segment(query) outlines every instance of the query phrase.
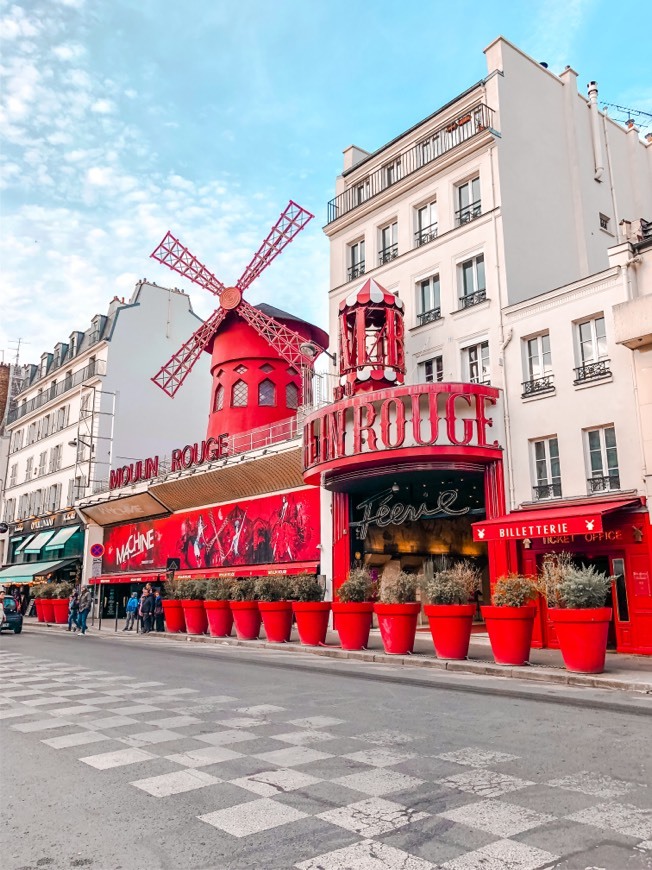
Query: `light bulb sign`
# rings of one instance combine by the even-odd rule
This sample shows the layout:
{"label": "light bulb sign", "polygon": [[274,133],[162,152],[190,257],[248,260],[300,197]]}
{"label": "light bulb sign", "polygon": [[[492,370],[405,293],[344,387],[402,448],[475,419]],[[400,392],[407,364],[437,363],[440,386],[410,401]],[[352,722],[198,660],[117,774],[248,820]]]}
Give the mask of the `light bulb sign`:
{"label": "light bulb sign", "polygon": [[441,491],[434,502],[430,503],[423,501],[419,505],[405,504],[395,498],[394,491],[390,488],[367,498],[357,504],[357,509],[363,512],[362,519],[351,521],[350,526],[355,529],[355,535],[358,540],[365,540],[368,534],[369,526],[373,524],[381,528],[391,525],[401,525],[406,522],[445,517],[455,517],[464,515],[469,513],[470,507],[457,507],[458,490],[452,489]]}

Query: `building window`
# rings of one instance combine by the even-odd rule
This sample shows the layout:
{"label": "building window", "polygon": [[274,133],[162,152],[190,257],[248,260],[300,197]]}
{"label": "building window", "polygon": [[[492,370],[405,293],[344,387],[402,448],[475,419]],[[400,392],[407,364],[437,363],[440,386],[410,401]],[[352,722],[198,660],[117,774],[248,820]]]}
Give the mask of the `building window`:
{"label": "building window", "polygon": [[369,180],[367,179],[355,186],[355,201],[357,205],[362,204],[365,200],[369,198]]}
{"label": "building window", "polygon": [[417,304],[419,325],[422,325],[437,320],[441,317],[440,284],[439,275],[434,275],[429,278],[418,282]]}
{"label": "building window", "polygon": [[424,383],[441,382],[443,381],[443,357],[440,355],[419,364],[420,382]]}
{"label": "building window", "polygon": [[47,462],[47,451],[44,451],[39,454],[38,473],[38,477],[42,476],[46,474]]}
{"label": "building window", "polygon": [[213,409],[215,412],[223,410],[224,404],[224,394],[225,392],[223,384],[219,384],[215,392],[214,403],[214,407]]}
{"label": "building window", "polygon": [[609,228],[610,218],[602,213],[599,213],[599,224],[601,229],[609,232]]}
{"label": "building window", "polygon": [[241,364],[242,365],[238,365],[235,369],[235,372],[239,374],[243,374],[247,371],[247,367]]}
{"label": "building window", "polygon": [[232,407],[243,407],[247,406],[248,400],[248,384],[242,380],[237,380],[233,386],[232,391]]}
{"label": "building window", "polygon": [[562,495],[558,442],[557,437],[551,437],[532,442],[534,473],[535,483],[533,487],[534,496],[536,500],[559,497]]}
{"label": "building window", "polygon": [[457,200],[456,225],[461,225],[470,222],[481,215],[480,178],[476,177],[457,187]]}
{"label": "building window", "polygon": [[440,134],[436,133],[419,143],[419,150],[418,155],[421,161],[421,165],[425,165],[437,157],[442,153],[442,146]]}
{"label": "building window", "polygon": [[299,390],[297,385],[293,383],[289,383],[286,387],[286,405],[288,409],[297,409],[299,402]]}
{"label": "building window", "polygon": [[92,413],[91,408],[91,404],[92,394],[88,393],[82,396],[80,406],[80,420],[88,418]]}
{"label": "building window", "polygon": [[55,512],[60,508],[61,492],[61,484],[56,484],[49,487],[48,493],[47,510],[51,513]]}
{"label": "building window", "polygon": [[471,346],[464,349],[466,374],[468,381],[472,383],[489,384],[490,380],[489,353],[489,343],[485,341]]}
{"label": "building window", "polygon": [[262,372],[268,373],[272,372],[274,370],[273,366],[268,363],[264,363],[260,368]]}
{"label": "building window", "polygon": [[436,238],[438,230],[437,215],[437,207],[436,202],[432,202],[416,209],[416,221],[415,244],[416,247],[426,244]]}
{"label": "building window", "polygon": [[61,463],[62,449],[62,445],[57,445],[50,449],[50,455],[49,472],[51,473],[60,470]]}
{"label": "building window", "polygon": [[276,405],[276,389],[274,384],[270,379],[265,379],[259,384],[258,391],[258,400],[259,406],[265,406],[272,407]]}
{"label": "building window", "polygon": [[523,340],[524,372],[524,377],[522,397],[549,392],[554,390],[551,359],[550,337],[547,332],[532,338]]}
{"label": "building window", "polygon": [[14,487],[17,483],[18,471],[18,463],[13,463],[10,468],[9,485],[10,487]]}
{"label": "building window", "polygon": [[401,162],[399,158],[384,166],[385,186],[388,187],[394,184],[400,177],[400,172]]}
{"label": "building window", "polygon": [[32,456],[27,458],[26,464],[25,481],[27,482],[31,480],[33,475],[34,457]]}
{"label": "building window", "polygon": [[5,514],[4,518],[5,522],[10,523],[14,521],[16,504],[15,499],[7,499],[5,507]]}
{"label": "building window", "polygon": [[486,288],[484,256],[482,254],[471,258],[461,263],[458,267],[458,275],[460,308],[467,308],[486,300]]}
{"label": "building window", "polygon": [[576,336],[578,360],[579,364],[575,369],[575,384],[582,383],[611,375],[610,361],[607,357],[607,346],[605,320],[603,314],[576,324]]}
{"label": "building window", "polygon": [[27,444],[30,445],[36,442],[38,435],[38,426],[37,422],[34,422],[29,425],[27,432]]}
{"label": "building window", "polygon": [[50,433],[50,422],[51,418],[49,414],[43,417],[41,421],[41,426],[40,437],[43,438],[47,437]]}
{"label": "building window", "polygon": [[12,440],[10,452],[16,452],[22,448],[23,436],[24,430],[21,429],[14,432],[12,436]]}
{"label": "building window", "polygon": [[63,407],[58,409],[57,414],[56,427],[57,431],[60,431],[66,427],[68,422],[68,418],[69,406],[67,405]]}
{"label": "building window", "polygon": [[352,280],[364,274],[365,272],[365,241],[361,240],[349,246],[348,251],[348,281]]}
{"label": "building window", "polygon": [[398,257],[398,246],[397,241],[398,225],[396,221],[380,229],[380,249],[378,253],[379,261],[379,265],[386,263]]}
{"label": "building window", "polygon": [[[64,384],[64,392],[72,388],[73,378],[72,371],[68,371],[65,373]],[[72,350],[71,353],[72,356]]]}
{"label": "building window", "polygon": [[589,475],[588,482],[588,492],[593,493],[620,489],[620,482],[616,441],[614,426],[606,426],[586,431],[586,439],[587,463]]}

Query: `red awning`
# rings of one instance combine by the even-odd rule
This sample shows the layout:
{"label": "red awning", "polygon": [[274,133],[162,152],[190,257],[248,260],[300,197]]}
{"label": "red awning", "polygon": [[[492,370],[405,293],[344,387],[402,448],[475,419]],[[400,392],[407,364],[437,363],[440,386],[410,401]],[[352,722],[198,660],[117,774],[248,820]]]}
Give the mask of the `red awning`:
{"label": "red awning", "polygon": [[639,498],[586,503],[579,505],[561,505],[525,511],[515,511],[509,514],[491,519],[472,523],[474,541],[487,541],[536,538],[561,535],[585,534],[603,531],[603,516],[627,507],[638,507],[641,503]]}
{"label": "red awning", "polygon": [[[293,575],[303,573],[316,574],[319,564],[315,562],[292,562],[294,563],[241,566],[235,566],[216,569],[207,568],[182,570],[175,572],[175,580],[182,580],[200,578],[206,578],[210,579],[222,577],[253,577],[273,575]],[[165,569],[158,572],[119,574],[105,574],[90,579],[91,584],[164,582],[166,578]]]}

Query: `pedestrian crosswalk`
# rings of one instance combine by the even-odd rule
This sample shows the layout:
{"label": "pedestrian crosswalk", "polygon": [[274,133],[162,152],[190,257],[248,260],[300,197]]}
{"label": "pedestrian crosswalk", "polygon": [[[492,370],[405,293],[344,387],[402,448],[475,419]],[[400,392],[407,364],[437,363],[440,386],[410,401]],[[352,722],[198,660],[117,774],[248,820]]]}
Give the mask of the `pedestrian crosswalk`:
{"label": "pedestrian crosswalk", "polygon": [[[146,794],[148,800],[177,801],[174,811],[212,847],[217,867],[264,867],[265,842],[274,843],[276,866],[308,870],[535,870],[548,867],[572,868],[583,843],[619,842],[632,859],[631,867],[652,865],[652,815],[645,783],[617,779],[596,771],[560,769],[542,778],[531,760],[484,745],[461,746],[438,753],[427,751],[421,737],[399,730],[360,731],[357,722],[323,713],[305,716],[274,703],[253,703],[244,687],[239,697],[223,694],[209,695],[162,681],[137,682],[137,678],[1,651],[0,660],[0,726],[42,744],[98,778],[113,773],[125,787]],[[138,704],[129,699],[138,688]],[[201,804],[189,798],[201,793]]]}

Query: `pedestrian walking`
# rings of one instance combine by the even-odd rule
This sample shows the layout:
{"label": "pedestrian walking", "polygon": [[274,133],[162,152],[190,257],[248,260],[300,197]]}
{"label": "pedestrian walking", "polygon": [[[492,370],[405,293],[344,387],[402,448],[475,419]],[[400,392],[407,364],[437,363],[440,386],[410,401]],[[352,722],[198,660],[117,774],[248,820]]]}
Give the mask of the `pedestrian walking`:
{"label": "pedestrian walking", "polygon": [[152,629],[154,606],[154,597],[150,587],[149,591],[146,587],[140,601],[140,614],[142,618],[142,629],[143,633],[149,633]]}
{"label": "pedestrian walking", "polygon": [[133,591],[126,605],[126,622],[123,631],[128,631],[132,630],[135,621],[137,617],[139,606],[138,595],[136,591]]}
{"label": "pedestrian walking", "polygon": [[79,598],[79,608],[77,624],[82,635],[85,635],[87,630],[87,618],[91,608],[92,602],[91,594],[87,585],[82,591]]}
{"label": "pedestrian walking", "polygon": [[79,594],[75,589],[69,599],[68,622],[67,631],[77,631],[77,626],[79,611]]}
{"label": "pedestrian walking", "polygon": [[159,589],[157,589],[155,594],[153,612],[156,632],[164,632],[165,629],[164,624],[164,618],[163,601],[161,593]]}

